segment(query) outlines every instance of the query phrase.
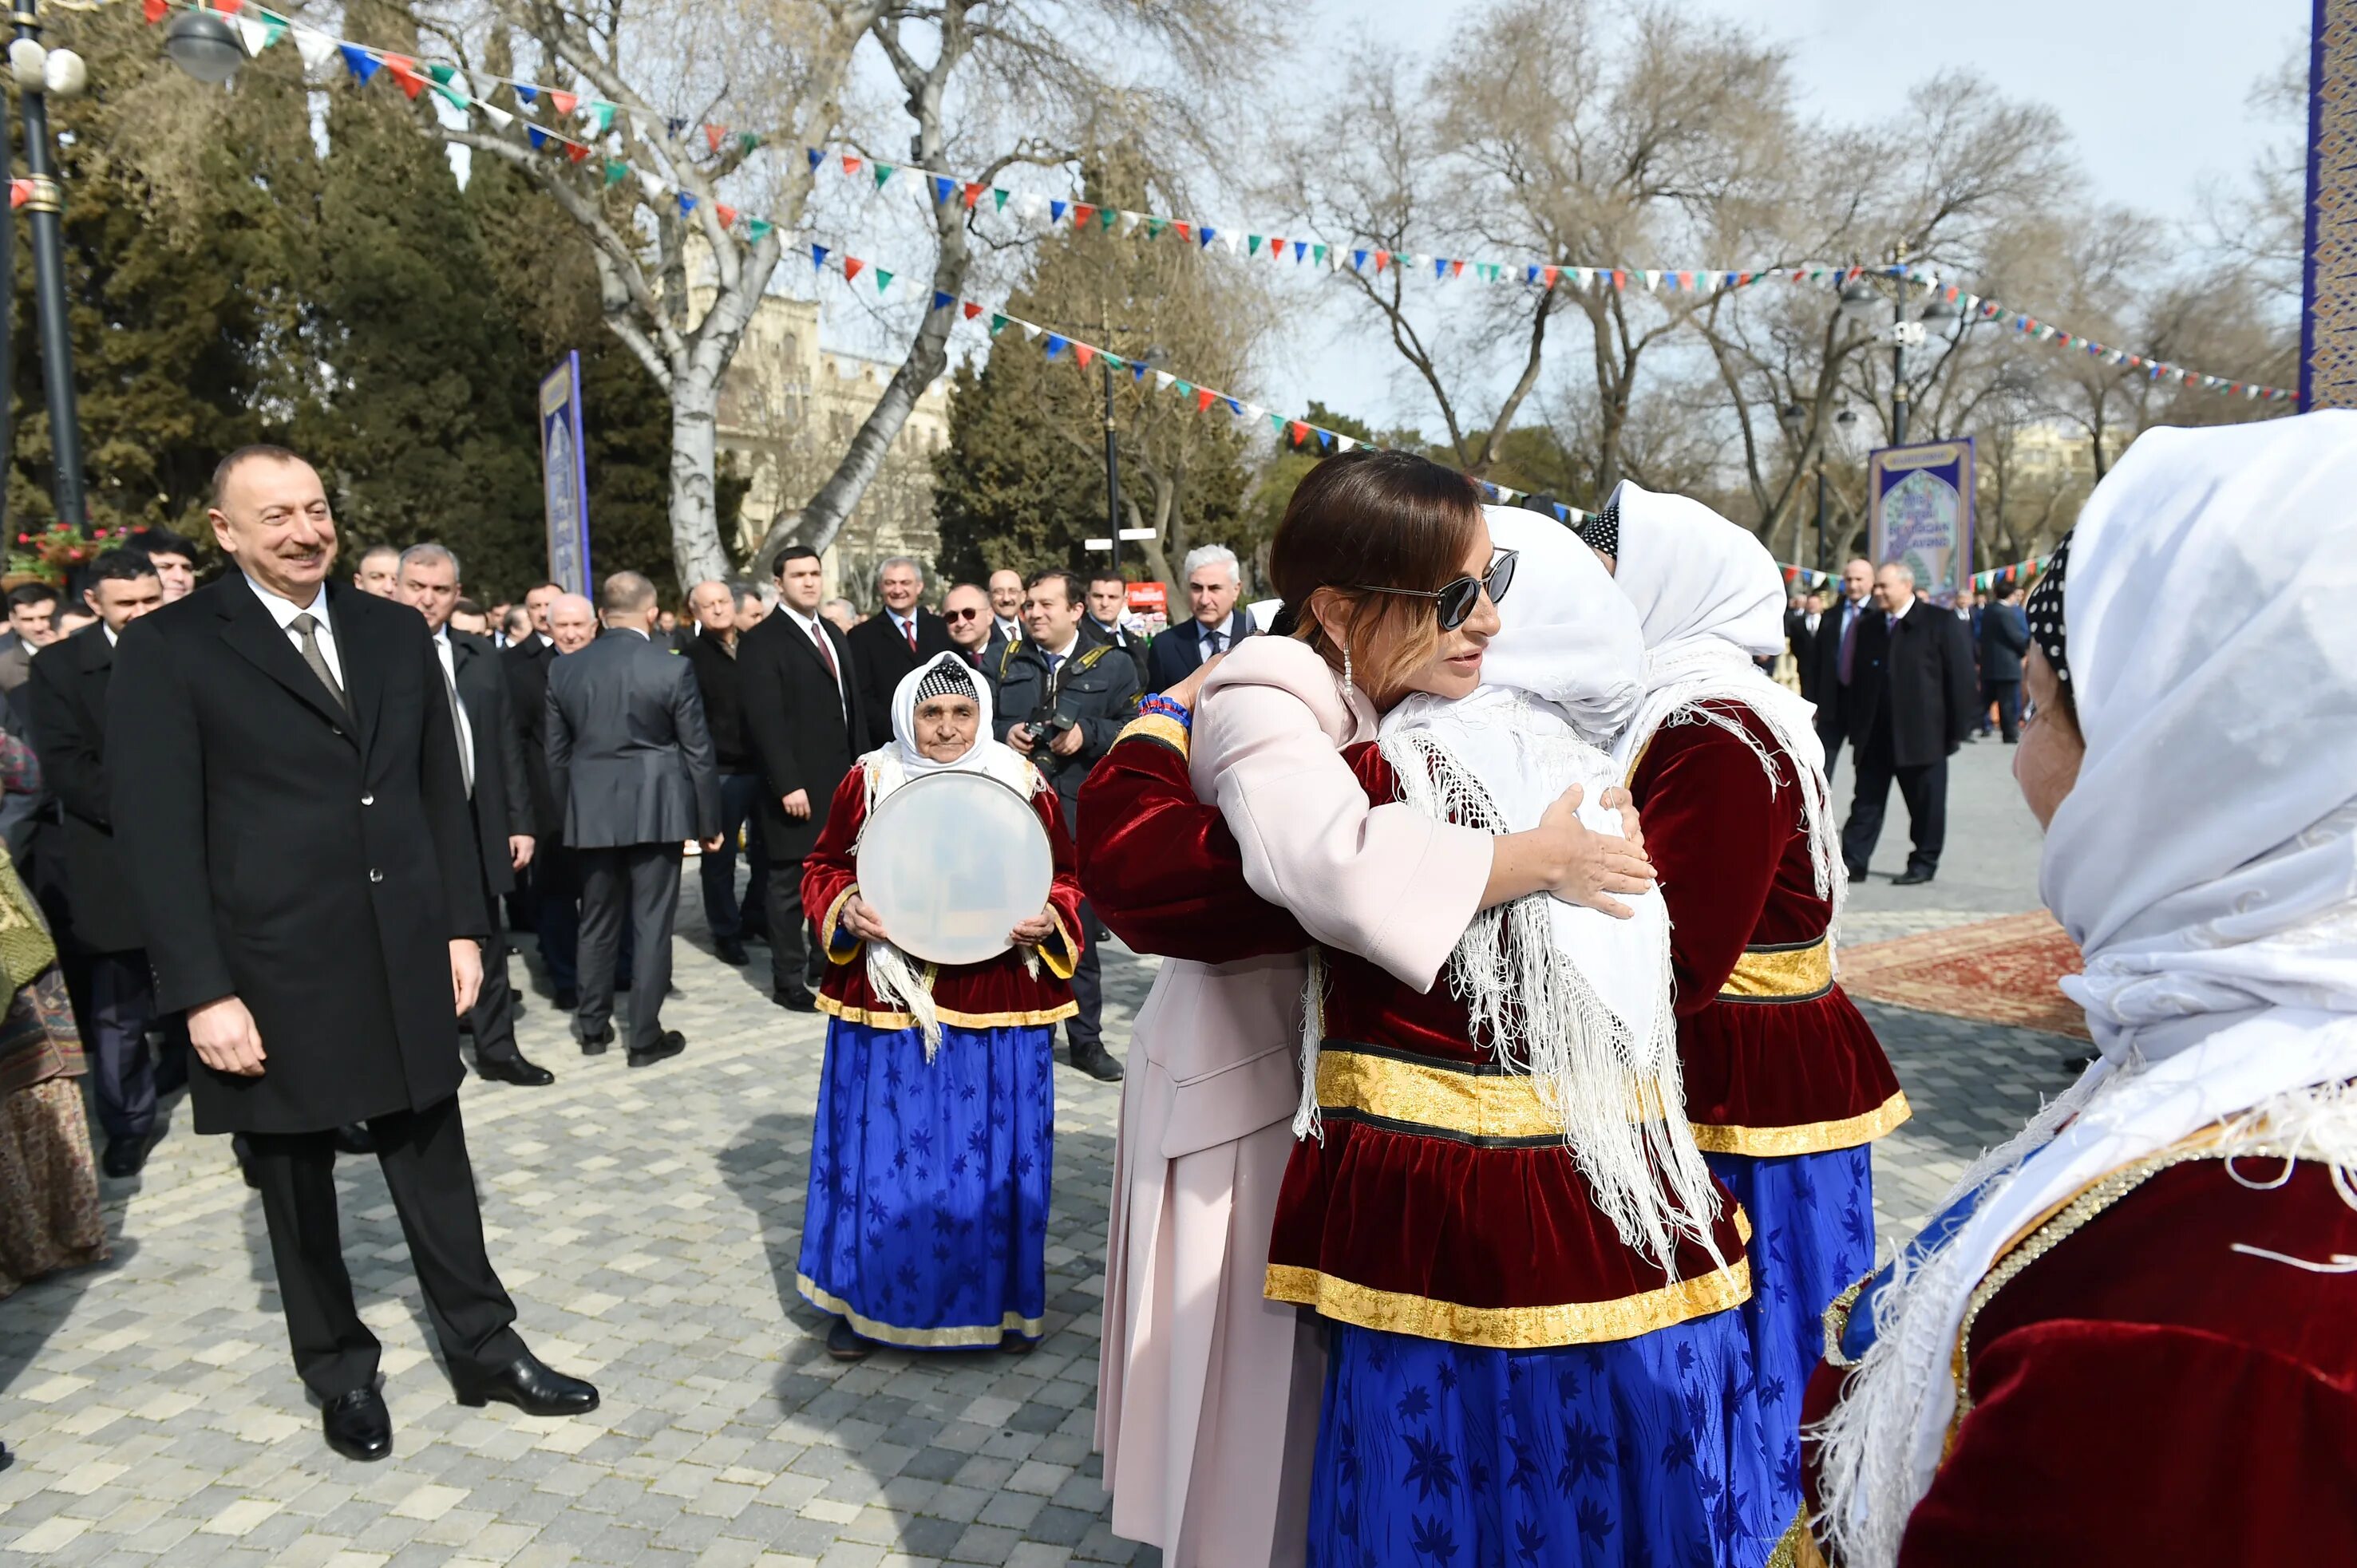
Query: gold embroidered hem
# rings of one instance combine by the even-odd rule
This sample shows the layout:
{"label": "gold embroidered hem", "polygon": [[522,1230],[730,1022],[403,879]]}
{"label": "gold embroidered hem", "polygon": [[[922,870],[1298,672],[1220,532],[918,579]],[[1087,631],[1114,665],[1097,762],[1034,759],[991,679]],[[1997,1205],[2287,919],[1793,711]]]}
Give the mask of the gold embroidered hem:
{"label": "gold embroidered hem", "polygon": [[1475,1307],[1413,1294],[1376,1290],[1306,1267],[1270,1264],[1264,1287],[1265,1298],[1311,1307],[1326,1317],[1359,1326],[1439,1341],[1504,1349],[1528,1349],[1630,1339],[1739,1305],[1750,1295],[1748,1260],[1740,1259],[1721,1270],[1615,1300],[1512,1307]]}
{"label": "gold embroidered hem", "polygon": [[[937,1008],[938,1020],[946,1026],[980,1029],[1051,1025],[1077,1015],[1078,1002],[1069,1001],[1050,1009],[985,1014],[972,1014],[947,1008]],[[822,993],[815,999],[819,1010],[848,1023],[859,1024],[888,1032],[914,1027],[917,1022],[910,1015],[848,1004]]]}
{"label": "gold embroidered hem", "polygon": [[845,1318],[858,1334],[880,1343],[909,1348],[983,1348],[999,1346],[1004,1333],[1012,1332],[1035,1340],[1044,1336],[1044,1318],[1025,1318],[1012,1312],[1005,1314],[999,1325],[918,1329],[892,1326],[857,1314],[843,1300],[823,1290],[807,1276],[797,1273],[796,1289],[815,1306]]}
{"label": "gold embroidered hem", "polygon": [[1908,1121],[1912,1111],[1901,1090],[1873,1110],[1849,1118],[1789,1126],[1755,1127],[1694,1123],[1692,1129],[1697,1146],[1706,1154],[1727,1154],[1759,1157],[1772,1157],[1846,1149],[1877,1140]]}
{"label": "gold embroidered hem", "polygon": [[[843,931],[840,924],[843,912],[849,900],[858,894],[858,885],[855,882],[846,886],[829,905],[819,929],[821,945],[830,962],[847,965],[858,953],[863,944],[862,940]],[[848,941],[837,940],[847,936]]]}
{"label": "gold embroidered hem", "polygon": [[1188,725],[1165,714],[1143,714],[1131,721],[1117,734],[1115,744],[1135,737],[1149,740],[1165,746],[1175,751],[1183,758],[1189,755],[1189,733]]}
{"label": "gold embroidered hem", "polygon": [[1829,993],[1833,984],[1832,950],[1826,937],[1822,936],[1811,941],[1787,944],[1764,944],[1747,947],[1717,994],[1717,1000],[1748,1003],[1785,1003],[1813,1000]]}
{"label": "gold embroidered hem", "polygon": [[1812,1530],[1810,1511],[1803,1503],[1791,1526],[1767,1561],[1765,1568],[1828,1568]]}
{"label": "gold embroidered hem", "polygon": [[1080,945],[1066,926],[1060,913],[1050,908],[1049,915],[1055,929],[1055,939],[1059,946],[1052,947],[1045,941],[1035,945],[1035,950],[1050,972],[1060,979],[1069,981],[1076,971],[1080,958]]}
{"label": "gold embroidered hem", "polygon": [[1869,1274],[1860,1278],[1827,1305],[1820,1317],[1824,1339],[1823,1357],[1827,1365],[1839,1369],[1856,1364],[1842,1352],[1841,1346],[1855,1305],[1873,1275]]}

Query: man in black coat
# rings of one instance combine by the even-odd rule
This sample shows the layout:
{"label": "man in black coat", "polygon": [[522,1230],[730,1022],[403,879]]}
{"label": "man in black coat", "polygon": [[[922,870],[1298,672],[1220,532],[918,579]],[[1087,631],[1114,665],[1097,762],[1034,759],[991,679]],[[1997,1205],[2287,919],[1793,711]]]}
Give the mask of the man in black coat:
{"label": "man in black coat", "polygon": [[[92,562],[86,597],[101,622],[44,647],[33,659],[27,690],[34,742],[46,784],[62,812],[61,842],[70,937],[87,960],[85,1036],[91,1047],[91,1080],[97,1116],[108,1141],[101,1162],[107,1176],[125,1178],[140,1170],[151,1145],[158,1095],[172,1087],[150,1064],[148,1036],[160,1021],[135,903],[113,832],[104,731],[116,640],[129,623],[163,606],[162,581],[144,553],[112,549]],[[167,1070],[186,1079],[184,1036]]]}
{"label": "man in black coat", "polygon": [[1838,594],[1821,619],[1810,650],[1814,671],[1812,700],[1817,704],[1816,726],[1825,752],[1826,779],[1832,779],[1844,740],[1856,738],[1851,689],[1855,671],[1857,639],[1865,618],[1874,613],[1874,567],[1863,559],[1852,559],[1844,567]]}
{"label": "man in black coat", "polygon": [[1915,600],[1913,572],[1901,563],[1881,566],[1874,585],[1875,607],[1857,621],[1849,692],[1849,727],[1857,753],[1856,792],[1842,842],[1850,880],[1863,880],[1881,830],[1890,785],[1896,780],[1909,811],[1912,843],[1906,870],[1893,881],[1910,886],[1932,882],[1943,847],[1948,757],[1962,746],[1972,729],[1978,684],[1965,626],[1950,609]]}
{"label": "man in black coat", "polygon": [[1980,638],[1981,703],[1978,712],[1984,718],[1989,703],[1996,704],[2004,744],[2017,744],[2020,726],[2020,697],[2023,660],[2029,644],[2028,624],[2020,602],[2021,587],[2017,584],[2008,585],[1996,602],[1982,611]]}
{"label": "man in black coat", "polygon": [[891,742],[890,700],[901,679],[918,665],[955,649],[942,619],[919,605],[924,581],[920,565],[910,556],[896,556],[883,562],[877,571],[877,585],[884,609],[851,629],[848,639],[861,683],[863,751]]}
{"label": "man in black coat", "polygon": [[[726,963],[746,964],[745,934],[766,929],[765,900],[768,867],[757,814],[760,789],[758,763],[745,725],[741,672],[738,664],[739,627],[759,623],[759,598],[749,584],[713,580],[697,585],[688,598],[697,627],[683,650],[695,674],[718,770],[723,810],[720,849],[701,857],[699,868],[703,904],[717,956]],[[734,886],[738,835],[750,821],[753,826],[748,837],[748,881],[741,900]]]}
{"label": "man in black coat", "polygon": [[560,1008],[568,1011],[575,1003],[567,994],[576,988],[574,912],[568,901],[561,914],[561,933],[543,929],[541,890],[564,871],[561,840],[562,812],[548,781],[545,746],[545,701],[547,672],[557,655],[550,625],[551,610],[565,590],[553,583],[543,583],[528,590],[523,602],[533,630],[500,651],[510,683],[511,711],[524,758],[535,841],[533,862],[518,872],[518,890],[507,900],[512,929],[534,933]]}
{"label": "man in black coat", "polygon": [[329,1446],[354,1459],[380,1459],[391,1451],[391,1420],[374,1385],[380,1346],[357,1315],[339,1242],[332,1129],[366,1121],[457,1397],[468,1405],[497,1398],[540,1415],[595,1409],[596,1389],[547,1369],[513,1331],[514,1308],[489,1262],[459,1109],[457,1021],[479,990],[487,919],[450,704],[424,622],[414,611],[331,581],[336,530],[317,471],[283,448],[249,446],[229,456],[216,471],[210,521],[237,570],[124,628],[110,690],[106,751],[113,821],[162,1009],[188,1009],[197,1131],[248,1133],[295,1362],[322,1410]]}
{"label": "man in black coat", "polygon": [[1236,606],[1241,591],[1240,564],[1232,552],[1222,545],[1205,545],[1189,552],[1183,564],[1191,613],[1190,620],[1175,624],[1153,639],[1148,648],[1144,689],[1159,693],[1177,685],[1211,657],[1223,652],[1255,631],[1248,612]]}
{"label": "man in black coat", "polygon": [[683,1051],[683,1036],[662,1027],[659,1012],[669,989],[683,841],[694,838],[708,852],[718,848],[722,810],[717,771],[692,666],[658,638],[659,602],[651,581],[632,571],[608,576],[600,594],[606,633],[579,651],[561,658],[550,673],[546,719],[552,786],[565,804],[565,837],[579,859],[581,889],[580,997],[573,1028],[585,1054],[600,1054],[611,1041],[617,964],[626,913],[634,940],[628,1060],[635,1068]]}
{"label": "man in black coat", "polygon": [[449,684],[487,906],[494,914],[485,940],[483,982],[467,1018],[480,1077],[529,1088],[554,1083],[554,1074],[522,1057],[514,1036],[519,1004],[508,979],[508,948],[495,915],[497,899],[513,891],[516,877],[533,857],[535,832],[521,736],[511,715],[509,677],[488,638],[454,631],[449,625],[461,588],[457,556],[439,543],[424,542],[404,549],[397,564],[395,596],[422,613],[434,640],[436,658]]}
{"label": "man in black coat", "polygon": [[823,569],[816,551],[795,545],[780,553],[775,565],[781,597],[776,610],[738,641],[747,732],[761,770],[760,828],[770,864],[768,903],[774,1001],[791,1011],[814,1012],[819,954],[811,940],[801,892],[802,864],[826,822],[834,792],[863,748],[866,726],[862,681],[851,640],[817,614],[823,594]]}
{"label": "man in black coat", "polygon": [[1787,629],[1789,643],[1795,660],[1803,698],[1813,703],[1821,702],[1821,676],[1817,649],[1817,634],[1825,618],[1824,595],[1812,590],[1803,597],[1800,610],[1788,614]]}
{"label": "man in black coat", "polygon": [[[1028,637],[1006,653],[999,669],[992,724],[996,737],[1029,757],[1057,789],[1066,829],[1076,836],[1078,794],[1088,775],[1135,713],[1139,694],[1135,667],[1118,648],[1084,640],[1085,591],[1076,574],[1059,570],[1035,575],[1027,585],[1025,611]],[[1064,1026],[1071,1065],[1102,1081],[1118,1081],[1124,1069],[1102,1044],[1101,954],[1093,933],[1101,928],[1085,900],[1081,912],[1089,933],[1071,982],[1080,1012]]]}

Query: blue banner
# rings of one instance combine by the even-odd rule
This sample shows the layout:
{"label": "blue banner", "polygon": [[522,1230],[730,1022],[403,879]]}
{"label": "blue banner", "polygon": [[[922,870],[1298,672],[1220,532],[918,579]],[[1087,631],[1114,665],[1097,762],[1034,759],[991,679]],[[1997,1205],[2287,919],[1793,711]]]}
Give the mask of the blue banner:
{"label": "blue banner", "polygon": [[1875,564],[1900,562],[1912,569],[1917,585],[1942,605],[1951,604],[1972,572],[1975,482],[1973,441],[1968,439],[1877,449],[1868,458],[1869,553]]}
{"label": "blue banner", "polygon": [[591,578],[579,361],[577,351],[570,351],[562,363],[544,378],[540,387],[539,414],[543,456],[549,579],[569,593],[589,595]]}

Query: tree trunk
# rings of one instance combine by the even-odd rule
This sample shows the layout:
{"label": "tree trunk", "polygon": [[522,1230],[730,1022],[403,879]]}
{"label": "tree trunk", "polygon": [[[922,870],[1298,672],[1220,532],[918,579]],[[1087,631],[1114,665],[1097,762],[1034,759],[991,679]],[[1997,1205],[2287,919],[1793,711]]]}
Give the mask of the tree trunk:
{"label": "tree trunk", "polygon": [[729,557],[718,531],[716,490],[717,376],[696,365],[675,376],[672,391],[672,443],[669,517],[675,568],[681,584],[686,585],[729,575]]}

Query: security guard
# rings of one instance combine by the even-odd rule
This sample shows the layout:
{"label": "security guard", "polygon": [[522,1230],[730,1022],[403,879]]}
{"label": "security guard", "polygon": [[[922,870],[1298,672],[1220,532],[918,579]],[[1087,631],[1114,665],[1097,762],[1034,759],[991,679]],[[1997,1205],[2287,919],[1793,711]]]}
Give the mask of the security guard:
{"label": "security guard", "polygon": [[[997,737],[1031,758],[1056,786],[1068,830],[1074,823],[1079,791],[1089,772],[1135,713],[1139,692],[1136,667],[1125,651],[1110,643],[1084,641],[1081,634],[1087,606],[1082,581],[1070,571],[1049,570],[1029,578],[1022,611],[1027,636],[1007,649],[999,660],[994,725]],[[1080,1011],[1066,1026],[1071,1065],[1102,1081],[1117,1081],[1124,1076],[1121,1065],[1103,1046],[1101,1027],[1101,964],[1093,912],[1084,901],[1081,915],[1091,934],[1071,983]]]}

